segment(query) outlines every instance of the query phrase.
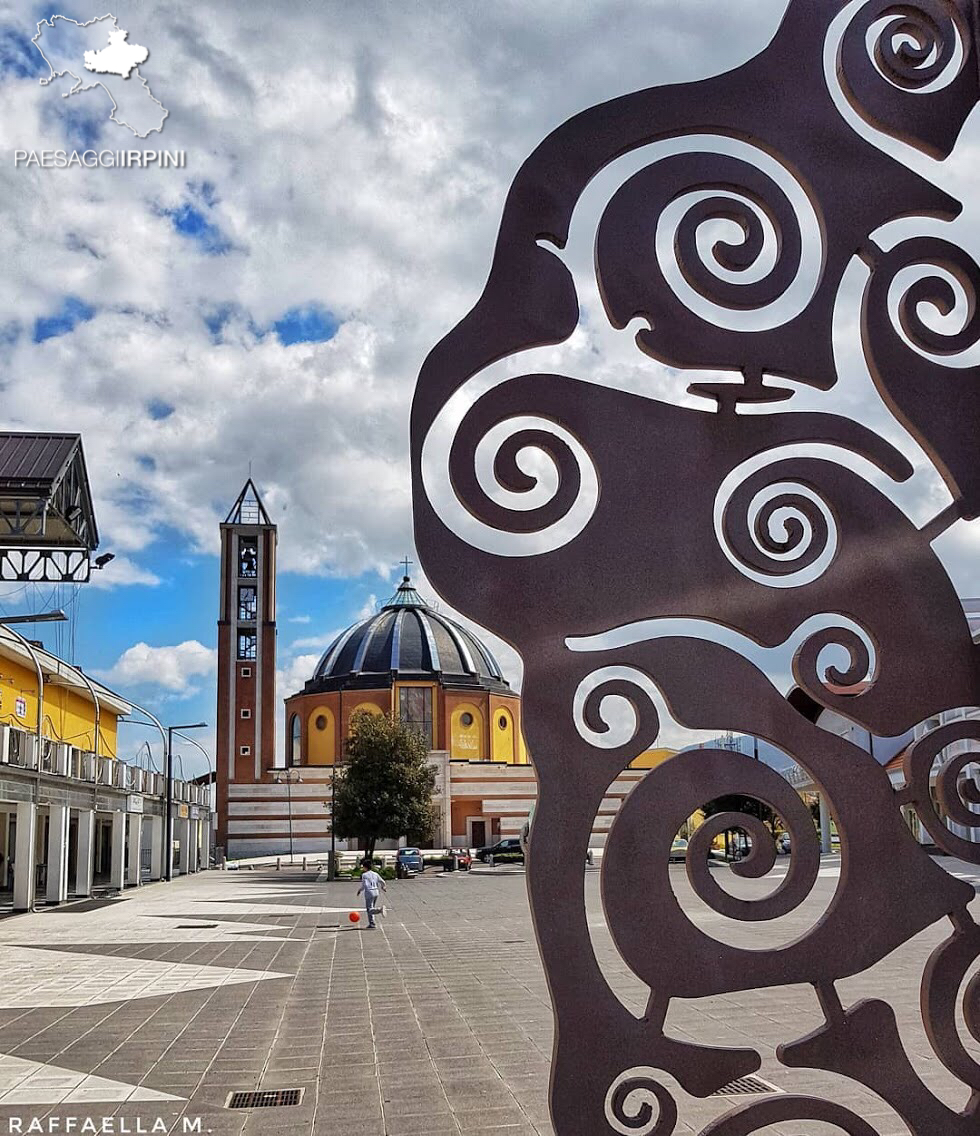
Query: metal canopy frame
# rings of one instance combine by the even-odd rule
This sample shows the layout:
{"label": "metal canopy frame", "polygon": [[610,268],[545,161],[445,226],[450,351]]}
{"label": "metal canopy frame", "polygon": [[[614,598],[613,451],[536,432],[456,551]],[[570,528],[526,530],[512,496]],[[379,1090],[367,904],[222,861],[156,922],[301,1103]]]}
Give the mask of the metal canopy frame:
{"label": "metal canopy frame", "polygon": [[0,433],[0,580],[13,582],[80,583],[90,579],[90,555],[98,546],[99,538],[80,435]]}

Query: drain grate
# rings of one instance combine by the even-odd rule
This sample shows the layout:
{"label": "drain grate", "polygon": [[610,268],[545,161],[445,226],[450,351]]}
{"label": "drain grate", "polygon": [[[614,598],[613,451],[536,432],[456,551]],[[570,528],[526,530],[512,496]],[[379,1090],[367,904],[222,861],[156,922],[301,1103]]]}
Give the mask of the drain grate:
{"label": "drain grate", "polygon": [[283,1089],[231,1092],[228,1097],[226,1107],[230,1109],[249,1109],[287,1106],[300,1104],[305,1090],[301,1087],[292,1089]]}
{"label": "drain grate", "polygon": [[177,925],[176,929],[214,929],[218,927],[218,923],[194,923],[192,924],[181,924]]}
{"label": "drain grate", "polygon": [[717,1097],[776,1094],[785,1092],[772,1083],[756,1075],[750,1075],[735,1080],[723,1086],[711,1095]]}

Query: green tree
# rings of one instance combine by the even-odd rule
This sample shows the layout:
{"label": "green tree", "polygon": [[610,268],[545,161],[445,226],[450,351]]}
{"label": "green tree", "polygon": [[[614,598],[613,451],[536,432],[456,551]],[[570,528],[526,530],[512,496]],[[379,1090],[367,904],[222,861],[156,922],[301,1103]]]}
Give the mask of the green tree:
{"label": "green tree", "polygon": [[777,816],[768,805],[752,797],[739,794],[730,794],[715,799],[702,806],[702,811],[706,817],[722,812],[743,813],[757,818],[769,827],[771,832],[775,835]]}
{"label": "green tree", "polygon": [[366,856],[372,856],[378,839],[395,839],[410,834],[431,832],[433,811],[432,797],[436,774],[427,762],[427,743],[419,731],[384,715],[362,711],[353,715],[345,748],[345,761],[337,773],[334,805],[336,832],[343,839],[356,839],[362,844]]}

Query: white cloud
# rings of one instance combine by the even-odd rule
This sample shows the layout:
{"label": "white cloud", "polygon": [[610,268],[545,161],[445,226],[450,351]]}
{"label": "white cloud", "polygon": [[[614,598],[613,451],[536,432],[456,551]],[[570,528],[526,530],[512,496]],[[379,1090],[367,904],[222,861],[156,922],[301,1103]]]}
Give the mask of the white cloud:
{"label": "white cloud", "polygon": [[155,686],[178,694],[191,693],[193,689],[192,679],[214,674],[217,666],[217,650],[206,646],[195,640],[189,640],[176,645],[155,647],[140,642],[128,648],[110,668],[93,672],[102,680],[120,687],[135,685]]}
{"label": "white cloud", "polygon": [[376,594],[370,594],[357,612],[356,619],[359,620],[367,619],[378,611],[378,600]]}
{"label": "white cloud", "polygon": [[[182,533],[197,551],[216,551],[218,526],[251,466],[280,534],[280,568],[304,574],[385,572],[411,542],[407,420],[415,377],[428,350],[465,314],[483,288],[505,194],[522,160],[556,124],[589,105],[651,84],[691,80],[737,65],[765,45],[785,6],[772,0],[615,1],[572,6],[552,0],[454,6],[365,3],[344,8],[344,19],[285,19],[268,4],[146,1],[124,18],[134,42],[152,46],[144,77],[170,112],[158,145],[188,151],[187,170],[0,170],[6,222],[0,233],[0,329],[15,321],[23,331],[2,362],[6,380],[1,427],[81,430],[105,548],[122,554],[95,582],[155,583],[139,556],[163,531]],[[64,145],[56,114],[86,105],[28,78],[6,80],[0,152]],[[344,322],[331,342],[284,347],[273,335],[255,335],[287,310],[316,302]],[[609,351],[595,324],[565,347],[563,359],[600,377],[626,365],[661,384],[667,372],[650,361]],[[68,334],[34,345],[30,327],[69,294],[83,298],[98,314]],[[209,256],[176,230],[166,209],[199,207],[230,243],[226,255]],[[965,198],[974,182],[980,117],[975,116],[942,178]],[[973,536],[947,542],[964,590],[980,594]],[[122,146],[126,133],[102,116],[99,145]],[[221,308],[230,314],[217,343],[203,320]],[[968,200],[964,234],[979,248],[975,208]],[[21,11],[11,6],[8,23],[34,33]],[[501,647],[502,664],[519,673],[513,650]],[[204,204],[204,182],[213,186],[213,205]],[[149,415],[151,402],[173,411]]]}
{"label": "white cloud", "polygon": [[286,621],[295,624],[302,624],[306,625],[311,623],[311,616],[307,614],[303,615],[288,617]]}
{"label": "white cloud", "polygon": [[90,584],[97,589],[106,590],[119,586],[134,585],[156,586],[161,582],[160,577],[139,565],[126,555],[116,555],[112,561],[103,569],[93,571],[90,577]]}
{"label": "white cloud", "polygon": [[336,637],[339,632],[332,631],[321,635],[320,634],[302,637],[295,640],[290,644],[289,650],[294,651],[315,648],[324,649],[330,645]]}

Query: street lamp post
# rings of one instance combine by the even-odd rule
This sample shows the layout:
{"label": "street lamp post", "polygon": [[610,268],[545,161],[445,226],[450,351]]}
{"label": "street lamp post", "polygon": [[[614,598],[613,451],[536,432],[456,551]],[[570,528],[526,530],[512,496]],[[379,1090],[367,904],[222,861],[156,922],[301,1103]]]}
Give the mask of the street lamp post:
{"label": "street lamp post", "polygon": [[175,732],[206,727],[206,723],[201,722],[192,724],[172,725],[167,727],[168,742],[167,747],[166,760],[165,847],[165,879],[169,882],[173,880],[173,818],[172,814],[173,794],[173,736]]}
{"label": "street lamp post", "polygon": [[330,857],[328,869],[328,881],[333,881],[336,877],[336,851],[335,828],[335,794],[336,760],[331,770],[331,803],[330,807],[331,811],[330,820],[331,831],[330,840],[331,845],[330,850]]}
{"label": "street lamp post", "polygon": [[276,783],[285,783],[287,787],[287,798],[289,845],[290,865],[293,866],[293,833],[291,803],[291,785],[295,782],[300,783],[302,779],[297,769],[292,768],[276,771],[275,778]]}
{"label": "street lamp post", "polygon": [[208,868],[211,864],[212,813],[211,803],[212,795],[211,785],[213,781],[216,787],[216,775],[211,758],[206,749],[192,738],[178,732],[179,728],[175,727],[174,731],[180,737],[194,746],[201,752],[207,762],[209,779],[208,790],[208,815],[207,838],[207,848]]}
{"label": "street lamp post", "polygon": [[13,636],[27,651],[34,663],[38,681],[38,699],[36,729],[36,742],[37,748],[36,761],[39,767],[41,756],[43,729],[43,700],[44,684],[43,671],[36,652],[30,642],[10,625],[27,623],[64,621],[68,618],[61,609],[49,612],[29,615],[0,616],[0,625],[8,628]]}

